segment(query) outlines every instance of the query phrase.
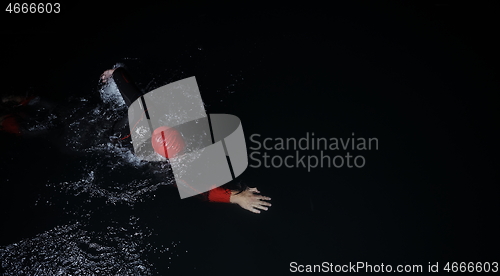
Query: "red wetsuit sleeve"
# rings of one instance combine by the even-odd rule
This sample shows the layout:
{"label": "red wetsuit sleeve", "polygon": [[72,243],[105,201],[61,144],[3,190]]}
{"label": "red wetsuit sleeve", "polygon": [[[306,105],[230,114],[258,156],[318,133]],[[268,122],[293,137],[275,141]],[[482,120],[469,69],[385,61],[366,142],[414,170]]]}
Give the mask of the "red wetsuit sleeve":
{"label": "red wetsuit sleeve", "polygon": [[19,125],[15,117],[11,115],[10,115],[6,117],[1,124],[1,128],[5,131],[14,134],[19,135],[21,134],[20,130]]}
{"label": "red wetsuit sleeve", "polygon": [[226,189],[219,187],[217,187],[209,191],[208,196],[208,200],[211,202],[218,202],[229,203],[230,201],[231,191],[230,189]]}

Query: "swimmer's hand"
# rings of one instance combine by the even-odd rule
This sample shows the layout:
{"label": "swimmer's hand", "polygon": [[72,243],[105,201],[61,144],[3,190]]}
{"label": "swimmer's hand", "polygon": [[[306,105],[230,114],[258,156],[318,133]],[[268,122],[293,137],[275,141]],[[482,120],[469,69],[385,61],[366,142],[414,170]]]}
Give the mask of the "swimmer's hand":
{"label": "swimmer's hand", "polygon": [[102,83],[106,83],[107,81],[112,75],[115,69],[108,69],[110,70],[106,70],[102,75],[101,73],[100,80]]}
{"label": "swimmer's hand", "polygon": [[271,198],[264,196],[259,195],[260,191],[256,188],[248,188],[242,192],[237,194],[237,191],[233,191],[230,197],[230,202],[240,205],[244,209],[248,210],[255,213],[260,213],[260,210],[268,210],[268,206],[272,205],[268,202]]}

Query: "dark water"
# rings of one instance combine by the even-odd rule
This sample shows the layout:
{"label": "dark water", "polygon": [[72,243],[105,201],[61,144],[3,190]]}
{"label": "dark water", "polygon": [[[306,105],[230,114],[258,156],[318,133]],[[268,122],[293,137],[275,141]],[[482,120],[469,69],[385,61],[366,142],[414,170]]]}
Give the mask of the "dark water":
{"label": "dark water", "polygon": [[[48,179],[35,168],[40,162],[25,160],[28,164],[26,170],[14,167],[16,173],[6,178],[17,185],[25,185],[16,174],[22,173],[34,174],[39,173],[38,186],[45,186],[34,202],[24,202],[34,209],[40,206],[54,206],[61,209],[61,221],[53,228],[2,248],[3,265],[7,275],[31,274],[40,275],[151,275],[153,270],[150,262],[142,257],[147,253],[161,252],[165,256],[183,254],[176,248],[178,241],[172,241],[170,245],[153,246],[148,239],[153,233],[152,229],[140,223],[140,217],[132,211],[137,204],[144,201],[153,200],[159,187],[173,184],[168,176],[166,164],[160,164],[155,168],[137,159],[129,148],[111,143],[112,129],[113,123],[123,117],[126,107],[116,87],[106,86],[98,91],[100,97],[74,98],[67,100],[59,113],[50,117],[44,122],[38,122],[36,126],[59,134],[53,139],[59,143],[51,152],[44,153],[48,161],[59,168],[56,174]],[[50,129],[56,119],[64,127],[63,131]],[[41,137],[33,137],[19,143],[40,143]],[[25,150],[15,152],[17,157],[28,154]],[[31,149],[35,155],[39,154],[35,149]]]}

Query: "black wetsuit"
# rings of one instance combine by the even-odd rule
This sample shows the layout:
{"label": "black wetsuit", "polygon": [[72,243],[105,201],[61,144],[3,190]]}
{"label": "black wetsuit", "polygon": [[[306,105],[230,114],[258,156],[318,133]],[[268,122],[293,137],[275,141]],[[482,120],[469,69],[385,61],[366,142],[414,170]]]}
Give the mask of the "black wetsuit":
{"label": "black wetsuit", "polygon": [[[119,91],[128,108],[139,98],[143,95],[140,89],[136,86],[128,72],[122,67],[120,67],[115,69],[112,75],[113,80],[116,84]],[[124,117],[116,122],[113,127],[113,134],[116,139],[123,140],[130,139],[129,136],[130,132],[128,115]]]}
{"label": "black wetsuit", "polygon": [[[128,108],[129,107],[143,95],[139,88],[135,85],[127,71],[122,67],[121,67],[114,70],[112,76]],[[130,129],[128,123],[134,123],[145,118],[142,114],[138,117],[136,113],[137,118],[132,118],[130,122],[128,116],[126,116],[121,120],[115,123],[114,132],[120,135],[120,140],[130,139]],[[208,192],[203,193],[197,196],[206,200],[218,202],[229,202],[230,189],[218,187]],[[234,186],[233,189],[241,191],[245,189],[240,183],[235,183],[231,182],[231,186]],[[151,113],[153,110],[148,110],[145,114]],[[179,188],[186,188],[182,184]],[[227,183],[224,187],[230,187]]]}
{"label": "black wetsuit", "polygon": [[128,73],[123,67],[118,67],[120,68],[115,69],[112,75],[113,79],[117,86],[124,100],[128,107],[130,107],[134,101],[138,99],[143,94],[137,86],[136,86],[131,77]]}

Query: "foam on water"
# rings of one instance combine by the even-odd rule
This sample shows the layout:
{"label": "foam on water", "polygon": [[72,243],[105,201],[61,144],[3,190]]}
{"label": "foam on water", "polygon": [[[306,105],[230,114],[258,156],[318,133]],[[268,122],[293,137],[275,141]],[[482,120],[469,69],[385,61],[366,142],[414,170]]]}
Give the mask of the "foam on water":
{"label": "foam on water", "polygon": [[[129,229],[112,226],[107,227],[108,234],[86,230],[82,223],[78,222],[57,227],[53,229],[37,235],[32,238],[23,240],[0,249],[0,254],[2,258],[2,265],[5,270],[5,275],[152,275],[152,265],[145,260],[141,259],[142,254],[149,249],[144,240],[152,232],[136,231],[130,232]],[[112,246],[104,244],[112,242]],[[137,222],[131,221],[130,226]],[[102,241],[107,237],[108,241]]]}
{"label": "foam on water", "polygon": [[[68,105],[70,109],[58,118],[66,128],[64,138],[64,144],[76,154],[76,166],[56,180],[52,180],[45,184],[56,195],[48,200],[58,202],[57,196],[61,194],[71,207],[65,210],[67,215],[76,219],[30,238],[0,248],[0,259],[6,275],[151,275],[155,273],[151,263],[147,261],[145,256],[148,252],[175,255],[177,249],[166,247],[162,244],[153,245],[145,240],[155,232],[139,223],[139,218],[131,216],[129,222],[124,225],[109,217],[108,225],[102,230],[94,230],[90,219],[96,212],[91,205],[80,208],[81,204],[102,198],[107,206],[119,205],[131,209],[136,203],[151,199],[158,188],[163,185],[169,185],[174,183],[168,162],[149,163],[142,161],[131,152],[130,147],[123,147],[111,142],[113,124],[126,116],[127,107],[113,81],[99,89],[100,101],[96,103],[90,98],[73,98]],[[56,117],[49,117],[47,121],[38,123],[35,127],[41,129],[49,129]],[[81,197],[88,199],[81,203]]]}
{"label": "foam on water", "polygon": [[111,107],[115,110],[120,109],[126,107],[126,104],[119,91],[116,84],[112,78],[109,78],[107,85],[105,85],[99,89],[99,91],[102,101],[105,103],[111,104]]}
{"label": "foam on water", "polygon": [[[131,146],[123,147],[111,141],[113,124],[127,115],[127,108],[114,82],[111,80],[99,90],[101,102],[94,106],[88,101],[81,99],[76,107],[67,118],[69,129],[66,143],[72,150],[85,154],[84,163],[80,165],[79,175],[76,180],[73,175],[68,176],[69,180],[64,180],[59,182],[47,183],[48,186],[68,194],[79,195],[83,193],[90,198],[104,198],[106,202],[115,204],[120,202],[132,205],[138,201],[142,201],[144,195],[152,193],[161,185],[173,184],[173,178],[168,177],[169,168],[168,163],[164,162],[152,164],[141,160],[131,151]],[[129,173],[131,177],[123,180],[122,173]],[[158,182],[158,175],[166,176]]]}

